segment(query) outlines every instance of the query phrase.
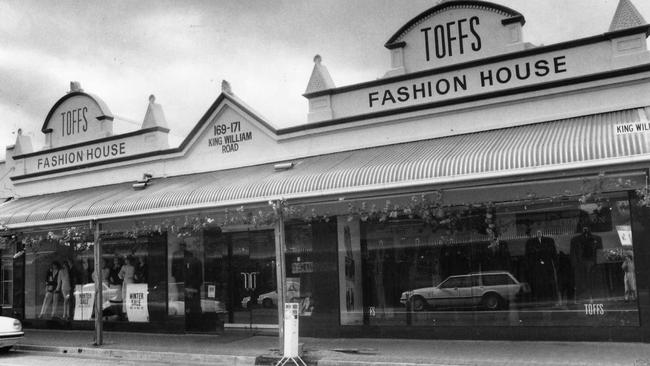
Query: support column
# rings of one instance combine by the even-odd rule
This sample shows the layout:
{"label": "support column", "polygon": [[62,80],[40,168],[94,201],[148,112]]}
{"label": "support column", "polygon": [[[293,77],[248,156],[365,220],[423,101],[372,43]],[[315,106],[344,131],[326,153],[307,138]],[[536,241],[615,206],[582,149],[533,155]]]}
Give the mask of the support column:
{"label": "support column", "polygon": [[103,310],[103,286],[102,263],[102,254],[100,242],[100,225],[97,221],[93,220],[89,222],[91,229],[94,229],[94,262],[95,284],[95,345],[100,347],[103,343],[103,324],[102,322],[103,318],[102,314]]}
{"label": "support column", "polygon": [[285,279],[286,275],[285,256],[286,249],[285,240],[285,233],[284,220],[282,206],[282,202],[279,200],[275,202],[276,210],[275,237],[276,276],[278,298],[277,302],[279,339],[279,349],[283,351],[284,331],[284,319],[285,289]]}

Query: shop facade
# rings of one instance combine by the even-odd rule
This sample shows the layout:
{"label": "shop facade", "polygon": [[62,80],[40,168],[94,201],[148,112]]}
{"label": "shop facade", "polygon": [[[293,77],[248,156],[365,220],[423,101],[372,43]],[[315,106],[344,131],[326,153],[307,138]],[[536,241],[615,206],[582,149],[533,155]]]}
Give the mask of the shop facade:
{"label": "shop facade", "polygon": [[314,68],[305,95],[309,103],[308,124],[278,130],[246,106],[224,81],[221,93],[179,147],[169,147],[163,110],[152,95],[140,130],[113,135],[114,115],[101,99],[76,85],[53,105],[42,127],[46,148],[34,152],[28,137],[19,135],[2,168],[10,178],[14,198],[0,206],[3,227],[2,256],[3,313],[15,315],[32,327],[93,328],[96,283],[101,282],[104,329],[174,332],[217,332],[246,328],[277,332],[283,301],[301,304],[301,335],[422,338],[650,341],[650,247],[650,192],[648,185],[650,114],[650,55],[645,44],[650,28],[628,0],[620,2],[608,33],[554,45],[535,46],[523,41],[524,16],[514,10],[485,1],[448,1],[426,10],[397,31],[384,46],[390,51],[391,68],[383,79],[336,88],[320,56],[314,57]]}

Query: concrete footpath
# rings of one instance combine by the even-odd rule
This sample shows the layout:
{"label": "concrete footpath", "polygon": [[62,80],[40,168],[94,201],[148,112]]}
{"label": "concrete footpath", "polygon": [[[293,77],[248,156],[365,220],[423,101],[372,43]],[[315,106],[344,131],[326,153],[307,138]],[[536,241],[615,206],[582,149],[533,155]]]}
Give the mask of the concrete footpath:
{"label": "concrete footpath", "polygon": [[[480,341],[377,339],[348,339],[300,338],[304,352],[303,358],[309,365],[328,366],[376,366],[397,365],[404,366],[427,365],[514,365],[605,365],[650,366],[650,344],[635,343]],[[123,332],[104,332],[104,346],[98,347],[93,346],[93,331],[38,330],[27,329],[25,338],[15,349],[21,352],[47,352],[73,357],[93,357],[105,359],[157,362],[179,365],[274,365],[279,359],[277,337],[260,335],[249,332],[229,332],[219,335],[127,333]]]}

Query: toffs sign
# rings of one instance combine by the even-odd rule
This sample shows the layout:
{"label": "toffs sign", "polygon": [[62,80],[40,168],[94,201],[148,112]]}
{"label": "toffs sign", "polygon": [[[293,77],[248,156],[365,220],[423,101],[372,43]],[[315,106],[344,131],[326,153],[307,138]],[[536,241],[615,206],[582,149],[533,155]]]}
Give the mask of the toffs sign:
{"label": "toffs sign", "polygon": [[44,150],[14,156],[13,159],[21,162],[16,164],[16,173],[12,179],[22,179],[50,173],[56,173],[90,167],[112,162],[118,162],[130,158],[146,156],[158,148],[151,136],[159,131],[157,127],[146,128],[113,137],[112,115],[102,100],[93,95],[78,90],[70,92],[56,102],[46,117],[42,131],[46,136],[46,146]]}
{"label": "toffs sign", "polygon": [[[610,39],[593,37],[576,45],[540,47],[508,56],[475,61],[470,63],[439,68],[336,89],[326,90],[306,97],[312,99],[324,94],[331,94],[331,108],[338,118],[345,118],[424,105],[435,107],[517,93],[532,92],[558,86],[569,86],[586,81],[605,78],[621,69],[615,62]],[[435,50],[431,51],[430,57],[435,58]],[[422,54],[426,55],[426,49],[422,46]]]}
{"label": "toffs sign", "polygon": [[431,61],[434,56],[438,59],[442,59],[446,57],[451,57],[457,54],[462,56],[467,52],[477,52],[481,50],[482,46],[481,37],[478,32],[480,21],[479,16],[473,16],[468,18],[463,18],[432,26],[422,27],[419,31],[423,33],[423,39],[425,56],[426,62]]}
{"label": "toffs sign", "polygon": [[455,1],[440,3],[417,16],[400,28],[384,45],[393,52],[393,67],[403,67],[405,74],[474,60],[507,53],[525,48],[521,30],[524,20],[523,15],[510,8],[484,1]]}
{"label": "toffs sign", "polygon": [[98,144],[97,145],[48,154],[35,158],[36,167],[36,171],[41,171],[56,168],[63,168],[76,165],[100,161],[123,156],[127,153],[125,140],[124,141],[113,142]]}
{"label": "toffs sign", "polygon": [[110,111],[103,101],[96,96],[80,91],[74,91],[67,94],[56,103],[47,115],[42,131],[46,136],[48,148],[56,148],[104,138],[113,135],[112,115]]}
{"label": "toffs sign", "polygon": [[328,120],[351,121],[419,110],[535,92],[561,87],[571,88],[578,84],[616,77],[647,55],[645,27],[640,27],[614,31],[602,35],[546,46],[535,46],[523,41],[522,28],[525,23],[523,15],[509,8],[484,1],[457,0],[440,3],[415,17],[398,30],[385,44],[391,54],[391,68],[383,78],[369,82],[335,88],[317,90],[304,94],[310,101],[310,122],[318,122]]}
{"label": "toffs sign", "polygon": [[445,73],[402,83],[391,84],[373,89],[368,91],[368,108],[373,109],[396,106],[413,102],[433,101],[451,97],[478,93],[498,89],[504,87],[520,85],[533,81],[541,81],[553,79],[567,72],[569,67],[566,55],[561,54],[525,59],[520,62],[514,62],[475,68],[464,71]]}
{"label": "toffs sign", "polygon": [[130,136],[109,138],[93,141],[87,143],[74,145],[67,148],[60,148],[36,152],[14,157],[23,161],[20,165],[23,168],[19,175],[26,175],[60,171],[87,167],[112,161],[119,161],[123,158],[132,157],[150,152],[147,145],[143,139],[147,132],[146,130],[141,133],[134,133]]}

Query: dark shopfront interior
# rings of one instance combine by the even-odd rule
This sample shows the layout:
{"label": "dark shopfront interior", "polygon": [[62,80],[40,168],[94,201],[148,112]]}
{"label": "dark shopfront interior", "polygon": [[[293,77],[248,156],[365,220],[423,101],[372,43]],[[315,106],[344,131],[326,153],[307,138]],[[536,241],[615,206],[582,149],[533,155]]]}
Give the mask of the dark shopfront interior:
{"label": "dark shopfront interior", "polygon": [[[130,222],[112,222],[103,226],[102,243],[102,275],[104,286],[103,320],[105,330],[217,333],[230,329],[246,329],[274,333],[278,324],[275,258],[275,233],[273,229],[261,227],[167,231],[136,232],[127,228]],[[3,313],[21,317],[27,327],[61,329],[94,329],[94,311],[79,321],[75,301],[79,301],[77,291],[93,291],[95,277],[91,234],[87,227],[81,225],[74,228],[84,245],[61,244],[55,236],[59,228],[22,234],[22,242],[32,242],[27,246],[14,240],[12,246],[23,248],[22,254],[11,258],[18,250],[4,250],[10,264],[2,267],[14,278],[3,287],[5,291],[14,291]],[[307,224],[297,222],[286,224],[287,262],[307,264],[287,269],[287,276],[295,283],[290,299],[312,307],[316,298],[321,298],[319,311],[309,315],[312,321],[329,324],[336,319],[336,224],[324,223]],[[130,319],[125,308],[126,286],[146,284],[147,319]],[[45,282],[53,263],[59,268],[57,277],[61,276],[65,265],[71,283],[70,300],[66,306],[63,292],[56,299],[48,293]],[[128,266],[133,266],[133,279],[123,273]],[[33,282],[36,286],[23,286]]]}
{"label": "dark shopfront interior", "polygon": [[[622,190],[614,185],[587,203],[581,196],[504,200],[488,204],[407,203],[420,195],[400,195],[387,197],[393,205],[402,207],[393,214],[369,206],[388,201],[384,198],[327,206],[335,215],[288,219],[285,224],[287,300],[300,303],[302,336],[493,339],[597,340],[636,341],[650,339],[643,321],[649,315],[648,268],[650,250],[643,244],[650,235],[650,212],[642,206],[635,190]],[[232,329],[254,329],[274,334],[278,323],[275,251],[276,232],[271,226],[183,228],[132,231],[133,220],[104,223],[102,239],[102,279],[105,284],[104,323],[105,330],[218,333]],[[27,327],[65,329],[93,329],[92,313],[79,321],[75,296],[66,310],[62,296],[49,302],[45,281],[53,262],[66,267],[75,292],[94,288],[92,245],[82,234],[91,232],[81,225],[71,236],[78,238],[73,246],[58,239],[61,227],[22,233],[3,250],[3,279],[3,292],[8,305],[3,308],[24,319]],[[124,310],[129,287],[146,288],[146,319]],[[495,198],[516,195],[530,186],[507,190],[485,188],[446,194],[449,200],[496,192]],[[538,190],[562,191],[566,184],[553,179]],[[142,228],[170,218],[150,218],[137,225]],[[435,291],[446,294],[444,299],[436,298]],[[496,300],[490,304],[489,288]]]}

